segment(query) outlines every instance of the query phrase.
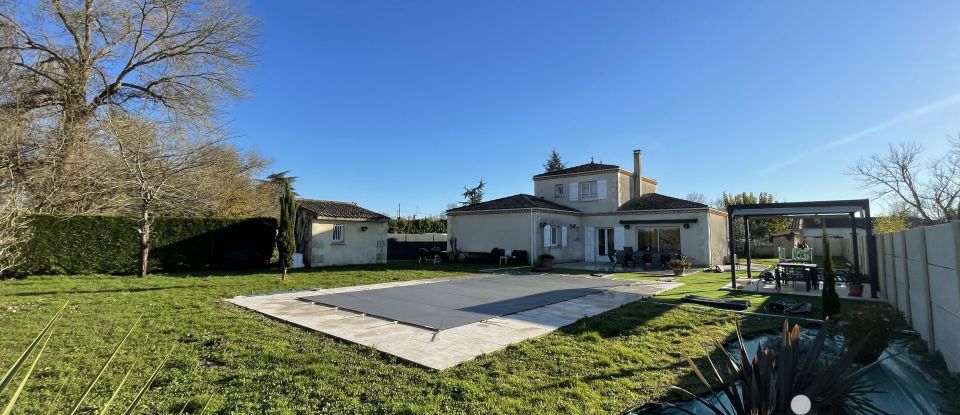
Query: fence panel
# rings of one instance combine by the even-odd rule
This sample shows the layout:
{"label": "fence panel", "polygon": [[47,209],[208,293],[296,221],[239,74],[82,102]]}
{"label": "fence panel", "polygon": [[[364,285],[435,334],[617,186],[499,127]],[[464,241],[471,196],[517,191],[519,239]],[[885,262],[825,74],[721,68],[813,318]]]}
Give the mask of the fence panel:
{"label": "fence panel", "polygon": [[952,223],[926,227],[926,240],[929,272],[930,276],[934,339],[936,349],[942,353],[951,371],[960,371],[960,274],[958,270],[960,243],[960,221]]}
{"label": "fence panel", "polygon": [[909,294],[909,279],[907,276],[905,237],[903,232],[893,234],[894,261],[895,277],[895,286],[898,293],[897,297],[896,308],[904,314],[908,321],[912,322],[910,313]]}
{"label": "fence panel", "polygon": [[905,264],[907,272],[906,279],[910,291],[907,295],[912,325],[924,340],[931,342],[933,331],[930,315],[930,293],[927,272],[927,263],[924,231],[923,227],[904,231],[905,250],[906,256]]}
{"label": "fence panel", "polygon": [[932,351],[940,351],[949,369],[953,372],[960,372],[960,220],[951,223],[924,227],[878,236],[877,250],[881,260],[881,277],[884,282],[886,300],[905,315],[912,326],[928,343]]}

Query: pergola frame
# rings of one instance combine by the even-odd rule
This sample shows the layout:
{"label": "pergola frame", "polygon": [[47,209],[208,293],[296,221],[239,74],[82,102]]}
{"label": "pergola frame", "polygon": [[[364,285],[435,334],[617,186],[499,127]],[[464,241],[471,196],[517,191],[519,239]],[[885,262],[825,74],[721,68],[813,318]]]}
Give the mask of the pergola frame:
{"label": "pergola frame", "polygon": [[878,277],[875,241],[873,235],[872,220],[868,198],[851,200],[816,201],[754,204],[735,204],[727,207],[729,251],[731,261],[731,287],[736,289],[736,264],[733,259],[735,250],[734,227],[734,219],[738,217],[744,217],[745,239],[744,245],[746,257],[748,278],[752,277],[749,220],[754,219],[787,218],[816,218],[846,216],[850,217],[854,256],[854,271],[859,274],[861,262],[857,232],[856,214],[860,214],[864,222],[867,247],[867,257],[869,272],[869,280],[872,298],[878,298]]}

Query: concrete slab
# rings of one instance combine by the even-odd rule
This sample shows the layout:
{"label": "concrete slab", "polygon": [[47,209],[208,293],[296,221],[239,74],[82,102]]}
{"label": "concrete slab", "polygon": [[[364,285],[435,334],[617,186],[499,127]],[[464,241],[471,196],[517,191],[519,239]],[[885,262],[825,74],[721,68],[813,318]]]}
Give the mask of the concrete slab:
{"label": "concrete slab", "polygon": [[343,340],[375,348],[380,351],[431,369],[441,370],[537,336],[543,335],[587,317],[596,315],[682,285],[676,282],[629,281],[628,285],[606,287],[595,293],[532,309],[438,331],[306,301],[302,298],[329,293],[343,293],[430,283],[467,278],[498,278],[498,283],[509,284],[511,280],[500,275],[478,275],[452,279],[407,281],[330,289],[322,289],[237,297],[227,300],[235,304],[308,329],[318,331]]}

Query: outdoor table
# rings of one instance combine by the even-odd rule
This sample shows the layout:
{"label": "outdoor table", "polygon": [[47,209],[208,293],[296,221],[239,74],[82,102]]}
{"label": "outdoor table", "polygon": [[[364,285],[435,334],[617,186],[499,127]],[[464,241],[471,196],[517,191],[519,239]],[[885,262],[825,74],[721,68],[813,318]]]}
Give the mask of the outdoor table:
{"label": "outdoor table", "polygon": [[778,265],[775,271],[776,289],[780,293],[782,281],[786,281],[783,274],[798,275],[802,275],[806,286],[806,291],[809,292],[811,288],[819,289],[818,283],[819,279],[818,270],[818,265],[813,263],[784,262]]}

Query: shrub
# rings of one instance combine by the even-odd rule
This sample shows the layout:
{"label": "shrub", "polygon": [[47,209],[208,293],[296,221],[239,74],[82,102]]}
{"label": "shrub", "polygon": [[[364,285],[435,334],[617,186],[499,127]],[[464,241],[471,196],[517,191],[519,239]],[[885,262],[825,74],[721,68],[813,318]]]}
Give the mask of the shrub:
{"label": "shrub", "polygon": [[884,304],[865,308],[852,313],[844,314],[838,317],[838,326],[848,344],[864,341],[864,345],[855,356],[856,362],[869,363],[876,361],[889,344],[896,336],[900,328],[899,322],[901,318],[898,312]]}
{"label": "shrub", "polygon": [[[136,272],[138,249],[137,219],[113,216],[30,215],[30,224],[33,237],[25,245],[26,258],[17,271],[32,273],[75,274],[92,273],[126,274]],[[159,217],[154,220],[151,248],[150,269],[167,271],[259,267],[269,265],[277,224],[274,218],[199,218]]]}
{"label": "shrub", "polygon": [[688,260],[683,258],[675,258],[668,261],[668,267],[675,269],[681,269],[679,268],[685,269],[691,267],[692,263]]}

